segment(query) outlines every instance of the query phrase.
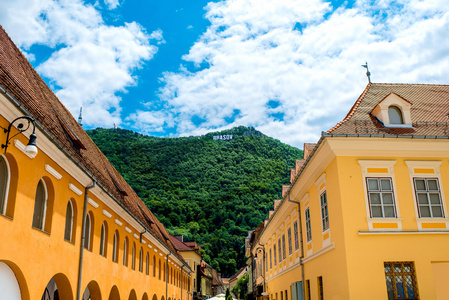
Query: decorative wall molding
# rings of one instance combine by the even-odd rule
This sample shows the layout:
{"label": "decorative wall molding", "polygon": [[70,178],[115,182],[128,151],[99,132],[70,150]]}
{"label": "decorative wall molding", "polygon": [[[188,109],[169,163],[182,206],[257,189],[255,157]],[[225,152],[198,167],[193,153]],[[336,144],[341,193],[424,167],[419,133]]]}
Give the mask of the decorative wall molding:
{"label": "decorative wall molding", "polygon": [[107,218],[111,218],[112,216],[113,215],[106,210],[104,209],[102,210],[103,216],[104,214]]}
{"label": "decorative wall molding", "polygon": [[130,233],[133,231],[131,229],[125,226],[125,231],[128,231],[126,232]]}
{"label": "decorative wall molding", "polygon": [[95,202],[95,201],[90,198],[88,198],[88,203],[94,207],[94,208],[98,208],[99,204]]}
{"label": "decorative wall molding", "polygon": [[124,225],[123,224],[120,220],[116,219],[115,218],[115,223],[120,226]]}
{"label": "decorative wall molding", "polygon": [[69,189],[73,191],[73,192],[79,196],[83,194],[83,192],[74,185],[75,184],[69,183]]}
{"label": "decorative wall molding", "polygon": [[53,168],[50,165],[46,164],[45,165],[45,170],[48,172],[58,180],[60,180],[62,177],[63,176],[59,173]]}

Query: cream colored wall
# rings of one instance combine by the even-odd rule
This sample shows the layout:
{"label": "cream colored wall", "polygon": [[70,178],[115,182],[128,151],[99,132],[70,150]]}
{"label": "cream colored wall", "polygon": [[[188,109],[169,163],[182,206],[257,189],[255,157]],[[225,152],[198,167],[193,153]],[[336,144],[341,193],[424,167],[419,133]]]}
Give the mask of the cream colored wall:
{"label": "cream colored wall", "polygon": [[[198,281],[196,268],[198,268],[201,264],[201,259],[202,259],[201,255],[200,255],[194,251],[182,251],[181,254],[184,259],[188,262],[189,266],[194,273],[191,274],[191,283],[190,290],[191,292],[196,291],[196,286],[194,286],[194,283]],[[194,269],[194,261],[196,266]]]}
{"label": "cream colored wall", "polygon": [[[301,202],[301,212],[304,247],[304,265],[305,279],[310,281],[310,290],[312,299],[317,299],[318,295],[317,277],[322,276],[324,289],[324,299],[387,299],[387,293],[384,269],[384,262],[405,261],[414,261],[418,290],[421,299],[436,299],[445,293],[446,289],[442,282],[449,282],[449,273],[445,272],[449,257],[449,236],[448,223],[446,202],[446,219],[424,221],[429,231],[419,229],[413,187],[413,183],[411,177],[439,164],[430,162],[431,167],[421,166],[415,171],[409,168],[416,161],[437,161],[442,162],[429,177],[439,177],[443,200],[449,199],[449,143],[445,140],[350,138],[325,138],[299,179],[290,189],[290,199]],[[389,224],[385,225],[385,220],[372,220],[370,224],[379,228],[373,230],[368,223],[366,192],[363,184],[362,165],[363,161],[380,161],[395,161],[392,168],[393,180],[400,217],[399,228],[395,229]],[[274,243],[283,232],[287,235],[287,222],[293,223],[292,213],[297,205],[288,202],[284,201],[267,225],[260,238],[261,243],[266,245],[267,254]],[[293,282],[302,280],[300,275],[293,275],[276,267],[271,270],[268,265],[266,277],[269,296],[278,294]],[[330,242],[325,242],[321,224],[320,187],[326,190],[328,203],[330,228],[329,232]],[[310,207],[312,235],[311,249],[309,251],[306,236],[304,209]],[[376,177],[376,173],[383,170],[373,168],[367,176]],[[417,174],[411,176],[411,171]]]}
{"label": "cream colored wall", "polygon": [[[396,191],[402,228],[402,232],[395,234],[370,232],[362,236],[359,232],[368,232],[367,217],[365,199],[365,191],[362,184],[361,166],[356,161],[361,157],[339,157],[338,162],[340,173],[342,193],[344,217],[344,225],[346,240],[346,255],[348,259],[348,271],[351,288],[351,298],[356,299],[363,296],[367,299],[386,299],[386,286],[383,266],[384,262],[405,261],[410,261],[414,262],[419,295],[423,299],[436,299],[436,285],[431,262],[449,262],[449,254],[447,250],[449,243],[448,231],[442,232],[432,232],[418,231],[415,208],[416,204],[413,198],[413,183],[410,177],[410,172],[405,161],[415,161],[436,160],[442,162],[439,168],[441,178],[440,185],[446,199],[448,198],[449,180],[449,165],[447,157],[408,157],[404,155],[390,156],[385,152],[376,157],[370,157],[371,160],[391,160],[396,161],[394,168],[394,176],[396,183]],[[362,289],[354,288],[358,286],[373,286],[372,292],[367,297]],[[444,274],[438,273],[441,277],[437,280],[444,280],[449,281],[449,273]],[[372,274],[369,276],[361,276],[361,274]],[[436,176],[436,173],[428,177]],[[427,144],[433,141],[426,141]]]}

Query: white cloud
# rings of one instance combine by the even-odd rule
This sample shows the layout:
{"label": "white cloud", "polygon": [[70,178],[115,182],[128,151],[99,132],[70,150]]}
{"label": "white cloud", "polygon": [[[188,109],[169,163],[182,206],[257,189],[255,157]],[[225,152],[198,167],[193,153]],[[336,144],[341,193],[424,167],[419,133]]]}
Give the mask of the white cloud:
{"label": "white cloud", "polygon": [[[369,61],[373,82],[447,83],[444,75],[449,66],[449,42],[446,37],[449,30],[449,4],[443,0],[359,1],[350,9],[333,9],[328,2],[317,0],[230,0],[208,4],[206,16],[212,23],[184,57],[186,64],[177,72],[168,72],[163,75],[164,86],[160,89],[160,97],[166,104],[168,111],[162,116],[175,121],[174,125],[180,135],[202,134],[208,131],[242,125],[252,125],[266,134],[280,139],[285,142],[301,147],[303,142],[313,142],[317,140],[321,131],[327,130],[342,119],[365,87],[367,80],[361,65]],[[274,110],[266,104],[271,100],[279,101],[279,106]],[[200,118],[203,122],[198,126],[191,118]],[[136,112],[135,118],[147,112]],[[293,30],[300,23],[301,30]],[[208,68],[199,68],[206,63]],[[283,114],[283,119],[279,120],[279,114]],[[158,125],[164,123],[158,118]]]}
{"label": "white cloud", "polygon": [[[83,119],[85,124],[92,126],[110,126],[121,123],[121,112],[119,92],[126,92],[126,88],[136,84],[137,80],[133,75],[133,70],[140,67],[144,61],[151,59],[158,49],[150,44],[150,40],[162,41],[162,32],[158,30],[149,34],[137,23],[126,23],[122,26],[107,26],[94,6],[85,4],[79,0],[62,0],[58,1],[44,0],[40,1],[24,0],[17,0],[2,9],[0,13],[0,19],[2,24],[18,46],[26,50],[33,45],[45,45],[55,49],[51,56],[37,67],[37,71],[42,75],[50,79],[57,89],[56,94],[72,113],[76,116],[83,105]],[[29,53],[25,55],[32,58]]]}
{"label": "white cloud", "polygon": [[120,4],[118,0],[104,0],[105,4],[107,5],[108,9],[113,9],[117,8]]}

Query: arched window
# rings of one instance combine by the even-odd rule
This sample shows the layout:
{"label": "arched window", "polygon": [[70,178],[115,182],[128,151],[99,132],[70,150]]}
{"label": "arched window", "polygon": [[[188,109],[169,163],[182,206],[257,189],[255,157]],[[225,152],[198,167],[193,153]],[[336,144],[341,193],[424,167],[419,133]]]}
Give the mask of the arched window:
{"label": "arched window", "polygon": [[149,263],[150,256],[149,258],[149,254],[147,251],[146,258],[146,275],[149,275],[149,267],[150,261]]}
{"label": "arched window", "polygon": [[73,240],[72,233],[74,226],[74,211],[73,204],[71,200],[69,200],[67,204],[66,211],[65,231],[64,232],[64,240],[72,242]]}
{"label": "arched window", "polygon": [[8,162],[4,157],[0,155],[0,214],[5,215],[6,213],[7,202],[9,189],[10,173]]}
{"label": "arched window", "polygon": [[85,226],[85,232],[84,247],[85,249],[90,250],[92,249],[92,240],[93,234],[92,236],[93,226],[93,218],[91,212],[90,212],[86,215]]}
{"label": "arched window", "polygon": [[47,206],[47,202],[48,196],[46,185],[43,179],[40,179],[36,190],[34,210],[32,226],[37,229],[44,230]]}
{"label": "arched window", "polygon": [[159,272],[158,279],[161,280],[161,270],[162,272],[161,265],[161,261],[159,258],[158,267]]}
{"label": "arched window", "polygon": [[162,269],[163,274],[162,275],[163,281],[167,282],[168,281],[168,277],[166,271],[166,265],[164,261],[163,266],[163,271]]}
{"label": "arched window", "polygon": [[156,277],[156,258],[157,257],[153,256],[153,277]]}
{"label": "arched window", "polygon": [[403,118],[401,110],[396,106],[392,106],[394,105],[388,107],[388,113],[390,124],[403,124]]}
{"label": "arched window", "polygon": [[143,250],[141,247],[139,254],[139,271],[142,272],[143,272]]}
{"label": "arched window", "polygon": [[106,258],[107,250],[107,243],[108,229],[106,221],[104,221],[101,228],[100,245],[100,255],[105,256]]}
{"label": "arched window", "polygon": [[133,243],[132,256],[132,263],[131,261],[132,266],[131,266],[133,270],[135,270],[135,266],[136,252],[136,247],[135,243]]}
{"label": "arched window", "polygon": [[128,239],[126,236],[124,242],[123,260],[123,264],[124,266],[128,266]]}
{"label": "arched window", "polygon": [[113,237],[113,251],[112,258],[113,262],[118,262],[118,254],[119,236],[118,231],[116,230]]}

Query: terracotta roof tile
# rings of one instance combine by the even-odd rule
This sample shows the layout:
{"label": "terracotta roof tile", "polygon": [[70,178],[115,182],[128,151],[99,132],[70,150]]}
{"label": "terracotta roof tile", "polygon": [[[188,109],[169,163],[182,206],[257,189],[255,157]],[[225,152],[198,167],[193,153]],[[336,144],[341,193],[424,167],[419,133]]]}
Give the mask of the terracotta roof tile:
{"label": "terracotta roof tile", "polygon": [[[374,83],[369,85],[355,103],[345,118],[335,126],[326,132],[330,134],[370,134],[395,135],[430,136],[449,136],[449,119],[447,115],[449,114],[449,85],[417,84],[394,84]],[[410,128],[398,128],[386,127],[371,114],[376,105],[392,93],[397,95],[411,104],[410,114],[413,126]]]}
{"label": "terracotta roof tile", "polygon": [[[36,120],[66,152],[93,176],[98,183],[114,197],[116,201],[122,204],[133,214],[135,218],[142,222],[152,234],[167,246],[172,252],[177,253],[170,239],[166,229],[151,212],[133,190],[121,176],[98,148],[79,124],[37,73],[21,52],[15,45],[0,25],[0,86],[20,103],[23,109],[29,112]],[[75,138],[85,147],[74,147],[72,142]],[[181,259],[180,255],[176,254]]]}

